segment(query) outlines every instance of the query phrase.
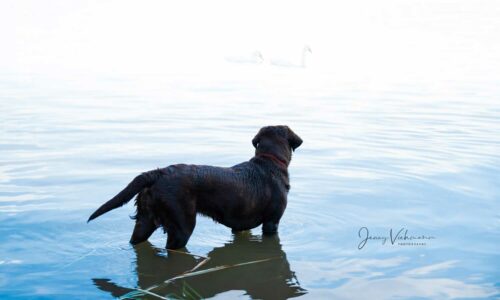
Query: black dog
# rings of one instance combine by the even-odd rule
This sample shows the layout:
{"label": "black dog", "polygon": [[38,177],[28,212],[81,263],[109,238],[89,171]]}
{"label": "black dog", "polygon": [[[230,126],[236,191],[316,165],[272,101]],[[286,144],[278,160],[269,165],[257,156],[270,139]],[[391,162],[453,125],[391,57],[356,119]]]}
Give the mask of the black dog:
{"label": "black dog", "polygon": [[275,233],[287,203],[287,194],[290,188],[287,168],[291,160],[292,152],[302,144],[302,139],[286,126],[268,126],[261,129],[252,141],[255,148],[255,156],[248,161],[229,168],[209,166],[179,164],[143,173],[135,178],[126,188],[99,208],[90,216],[89,221],[130,201],[135,194],[139,193],[136,199],[137,213],[135,217],[136,223],[130,242],[136,244],[147,240],[160,225],[168,234],[167,249],[183,248],[194,230],[197,212],[210,217],[216,221],[231,228],[235,231],[247,230],[263,224],[263,233]]}

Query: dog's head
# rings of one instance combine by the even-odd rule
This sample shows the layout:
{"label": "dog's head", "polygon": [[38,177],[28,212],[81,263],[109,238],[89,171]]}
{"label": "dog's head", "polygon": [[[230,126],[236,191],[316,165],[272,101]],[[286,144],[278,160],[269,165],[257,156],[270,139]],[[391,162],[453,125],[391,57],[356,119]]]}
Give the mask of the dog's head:
{"label": "dog's head", "polygon": [[264,153],[271,154],[289,163],[291,159],[292,153],[296,149],[302,144],[303,140],[287,126],[283,125],[278,126],[268,126],[261,128],[252,141],[253,146],[256,148],[255,153],[256,155]]}

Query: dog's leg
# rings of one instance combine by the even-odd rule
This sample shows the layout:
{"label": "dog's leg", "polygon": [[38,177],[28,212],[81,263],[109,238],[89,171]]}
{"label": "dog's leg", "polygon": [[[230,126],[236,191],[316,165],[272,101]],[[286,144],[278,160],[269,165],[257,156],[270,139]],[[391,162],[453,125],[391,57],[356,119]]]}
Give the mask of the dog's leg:
{"label": "dog's leg", "polygon": [[165,220],[165,228],[168,235],[166,247],[168,249],[176,249],[185,247],[195,227],[196,221],[196,215],[195,200],[191,197],[186,197],[179,199],[178,197],[176,202],[169,202],[168,209],[167,208],[168,215]]}
{"label": "dog's leg", "polygon": [[193,214],[182,227],[176,226],[171,226],[167,228],[168,237],[166,247],[168,249],[176,249],[185,247],[194,229],[195,225],[196,216],[197,215]]}
{"label": "dog's leg", "polygon": [[138,216],[136,220],[136,222],[130,241],[131,244],[135,245],[142,242],[146,241],[154,232],[157,228],[153,218]]}
{"label": "dog's leg", "polygon": [[273,234],[277,232],[278,231],[278,227],[279,223],[278,222],[268,221],[269,222],[264,222],[262,226],[262,230],[264,234]]}
{"label": "dog's leg", "polygon": [[131,244],[135,245],[145,241],[149,238],[158,227],[151,212],[153,208],[149,207],[154,201],[151,192],[150,188],[144,188],[138,195],[136,199],[137,213],[133,219],[135,219],[135,225],[130,241]]}
{"label": "dog's leg", "polygon": [[279,223],[284,211],[284,207],[277,207],[273,209],[269,215],[265,216],[262,227],[262,230],[263,234],[273,234],[277,232]]}
{"label": "dog's leg", "polygon": [[191,235],[192,231],[188,232],[177,229],[172,229],[171,231],[172,226],[171,228],[167,229],[168,235],[166,247],[168,249],[177,249],[185,247]]}

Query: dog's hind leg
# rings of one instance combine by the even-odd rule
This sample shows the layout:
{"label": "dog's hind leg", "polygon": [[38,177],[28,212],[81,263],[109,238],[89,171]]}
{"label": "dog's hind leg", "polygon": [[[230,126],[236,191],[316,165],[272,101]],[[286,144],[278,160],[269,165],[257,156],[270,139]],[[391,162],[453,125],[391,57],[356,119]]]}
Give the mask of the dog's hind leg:
{"label": "dog's hind leg", "polygon": [[192,233],[194,228],[190,230],[184,230],[177,228],[173,228],[172,226],[167,229],[167,231],[168,235],[166,247],[168,249],[177,249],[185,247]]}
{"label": "dog's hind leg", "polygon": [[145,241],[149,238],[158,227],[155,220],[152,205],[155,201],[153,197],[149,188],[145,188],[144,190],[139,193],[136,199],[137,213],[133,219],[135,219],[135,224],[133,232],[130,241],[130,243],[134,245]]}
{"label": "dog's hind leg", "polygon": [[186,197],[180,201],[170,202],[168,213],[168,220],[165,228],[168,235],[166,247],[168,249],[176,249],[185,247],[195,227],[196,221],[196,217],[195,200],[190,197]]}
{"label": "dog's hind leg", "polygon": [[130,243],[134,245],[145,241],[152,235],[157,228],[156,223],[155,225],[154,219],[150,218],[143,218],[137,217],[133,232],[130,241]]}

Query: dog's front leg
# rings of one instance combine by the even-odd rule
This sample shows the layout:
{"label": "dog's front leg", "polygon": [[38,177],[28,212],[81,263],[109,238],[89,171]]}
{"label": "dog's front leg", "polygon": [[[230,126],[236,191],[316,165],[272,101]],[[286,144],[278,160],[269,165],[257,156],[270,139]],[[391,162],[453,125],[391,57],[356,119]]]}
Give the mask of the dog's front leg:
{"label": "dog's front leg", "polygon": [[279,223],[282,216],[286,207],[286,198],[283,200],[274,202],[274,207],[270,207],[269,211],[268,209],[268,214],[264,216],[263,221],[262,230],[263,234],[273,234],[277,232]]}
{"label": "dog's front leg", "polygon": [[278,222],[268,221],[269,222],[264,222],[262,226],[262,232],[265,234],[273,234],[277,232],[278,231],[278,227],[279,223]]}

